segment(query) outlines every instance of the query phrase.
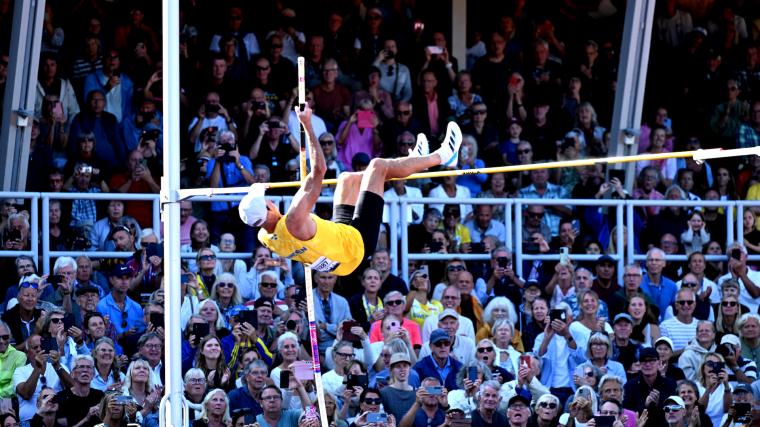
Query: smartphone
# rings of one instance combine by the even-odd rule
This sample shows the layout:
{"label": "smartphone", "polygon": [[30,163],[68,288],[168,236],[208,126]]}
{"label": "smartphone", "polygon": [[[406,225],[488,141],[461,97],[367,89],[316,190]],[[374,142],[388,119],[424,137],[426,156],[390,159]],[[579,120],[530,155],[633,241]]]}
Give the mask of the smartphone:
{"label": "smartphone", "polygon": [[135,402],[133,397],[128,395],[118,395],[115,397],[116,403],[125,405],[128,404]]}
{"label": "smartphone", "polygon": [[375,112],[371,110],[370,111],[362,110],[357,110],[357,126],[361,129],[367,129],[374,128],[375,126],[374,120],[373,120],[375,116]]}
{"label": "smartphone", "polygon": [[428,247],[430,248],[430,252],[433,253],[439,252],[443,247],[443,245],[441,242],[433,241],[428,243]]}
{"label": "smartphone", "polygon": [[361,326],[358,322],[354,320],[346,320],[342,325],[342,339],[351,342],[361,342],[361,338],[357,335],[351,332],[351,328],[355,326]]}
{"label": "smartphone", "polygon": [[268,267],[279,267],[281,264],[279,259],[278,259],[269,258],[265,260],[264,264]]}
{"label": "smartphone", "polygon": [[595,421],[597,427],[612,427],[613,424],[615,420],[615,416],[594,416],[593,418]]}
{"label": "smartphone", "polygon": [[349,388],[358,386],[366,389],[368,386],[368,375],[361,375],[347,374],[347,383],[346,387]]}
{"label": "smartphone", "polygon": [[191,273],[185,273],[181,275],[181,284],[183,284],[185,285],[191,281],[192,275]]}
{"label": "smartphone", "polygon": [[280,389],[287,389],[289,388],[290,380],[290,371],[281,371],[280,374],[280,380],[279,385]]}
{"label": "smartphone", "polygon": [[735,248],[731,250],[730,254],[731,258],[735,259],[736,260],[741,260],[741,256],[742,254],[741,249],[737,248]]}
{"label": "smartphone", "polygon": [[508,257],[498,257],[497,260],[498,266],[501,268],[507,268],[509,264],[509,260]]}
{"label": "smartphone", "polygon": [[663,125],[668,131],[672,130],[672,119],[668,118],[667,118],[663,120]]}
{"label": "smartphone", "polygon": [[390,327],[390,333],[395,333],[399,331],[400,329],[400,325],[396,322],[391,322]]}
{"label": "smartphone", "polygon": [[384,424],[387,423],[387,414],[385,413],[368,413],[366,419],[368,423],[380,423]]}
{"label": "smartphone", "polygon": [[43,352],[47,352],[48,353],[51,351],[59,351],[59,347],[57,341],[55,337],[46,337],[48,338],[43,338],[41,341],[41,347]]}
{"label": "smartphone", "polygon": [[419,31],[423,31],[425,27],[425,24],[421,21],[415,21],[413,25],[413,28],[415,32]]}
{"label": "smartphone", "polygon": [[609,181],[613,178],[617,178],[624,187],[625,185],[625,170],[621,169],[608,169],[609,177]]}
{"label": "smartphone", "polygon": [[239,322],[243,323],[247,323],[254,328],[257,328],[258,326],[257,312],[254,310],[244,310],[239,312],[238,318]]}
{"label": "smartphone", "polygon": [[532,359],[531,356],[527,355],[520,355],[519,364],[520,368],[524,366],[530,369],[531,367],[531,363]]}
{"label": "smartphone", "polygon": [[471,252],[473,253],[485,253],[486,251],[484,242],[474,242],[470,244]]}
{"label": "smartphone", "polygon": [[[304,381],[314,380],[314,372],[313,367],[311,362],[307,361],[296,361],[291,365],[294,371],[294,374],[297,379]],[[365,385],[364,388],[368,388]]]}
{"label": "smartphone", "polygon": [[436,396],[441,395],[442,393],[443,387],[441,386],[427,386],[429,387],[425,387],[426,392],[431,395]]}
{"label": "smartphone", "polygon": [[296,290],[294,297],[294,301],[297,307],[300,303],[305,301],[306,299],[306,295],[304,289],[300,287],[297,287]]}
{"label": "smartphone", "polygon": [[478,379],[478,370],[476,366],[472,366],[468,368],[468,379],[473,382],[477,381]]}
{"label": "smartphone", "polygon": [[566,321],[566,314],[565,310],[557,309],[554,309],[550,310],[550,321],[556,320],[560,320],[564,322]]}
{"label": "smartphone", "polygon": [[85,174],[92,174],[93,170],[92,166],[83,166],[81,167],[80,168],[80,173]]}
{"label": "smartphone", "polygon": [[164,314],[158,313],[150,313],[149,318],[150,323],[152,324],[154,328],[163,327],[164,325]]}
{"label": "smartphone", "polygon": [[442,54],[444,49],[438,46],[432,45],[430,46],[427,47],[427,48],[430,53],[430,54],[437,55]]}
{"label": "smartphone", "polygon": [[723,362],[715,362],[710,366],[712,366],[711,373],[716,373],[714,374],[718,375],[724,371],[725,367],[725,363]]}
{"label": "smartphone", "polygon": [[68,313],[70,314],[65,314],[63,319],[64,325],[64,329],[66,332],[70,328],[74,326],[75,326],[75,318],[74,314]]}
{"label": "smartphone", "polygon": [[47,280],[47,282],[55,288],[58,288],[63,281],[65,281],[65,277],[62,275],[58,275],[57,274],[50,276]]}
{"label": "smartphone", "polygon": [[564,246],[559,248],[560,256],[560,264],[565,265],[569,265],[570,261],[569,260],[569,248]]}
{"label": "smartphone", "polygon": [[210,327],[208,323],[197,323],[192,325],[192,334],[195,335],[195,339],[196,343],[199,343],[201,339],[210,333]]}
{"label": "smartphone", "polygon": [[145,245],[146,257],[149,258],[153,256],[163,257],[163,250],[162,245],[161,245],[157,243],[149,243]]}

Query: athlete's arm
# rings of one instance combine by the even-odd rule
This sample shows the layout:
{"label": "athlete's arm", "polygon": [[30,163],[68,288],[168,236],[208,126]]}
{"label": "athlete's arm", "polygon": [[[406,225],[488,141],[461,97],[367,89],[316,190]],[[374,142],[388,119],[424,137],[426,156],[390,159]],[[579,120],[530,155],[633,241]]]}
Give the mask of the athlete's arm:
{"label": "athlete's arm", "polygon": [[286,226],[289,232],[296,238],[300,240],[309,240],[316,234],[316,225],[310,216],[312,210],[321,192],[322,184],[326,170],[326,164],[321,147],[317,144],[317,140],[311,125],[311,110],[307,104],[303,112],[296,106],[296,113],[307,134],[307,146],[311,160],[311,170],[307,175],[296,195],[295,195],[286,217]]}

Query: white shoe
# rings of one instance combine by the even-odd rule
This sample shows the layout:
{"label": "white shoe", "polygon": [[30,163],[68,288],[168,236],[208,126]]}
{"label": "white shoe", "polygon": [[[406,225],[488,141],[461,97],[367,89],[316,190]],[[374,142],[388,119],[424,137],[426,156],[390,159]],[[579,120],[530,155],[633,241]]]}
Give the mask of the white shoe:
{"label": "white shoe", "polygon": [[441,144],[440,148],[436,151],[439,155],[441,159],[441,165],[445,167],[456,167],[458,163],[459,148],[460,148],[462,140],[462,134],[460,129],[456,122],[451,121],[448,124],[445,137]]}
{"label": "white shoe", "polygon": [[418,133],[416,143],[412,150],[410,150],[409,155],[411,157],[423,157],[429,155],[429,143],[424,133]]}

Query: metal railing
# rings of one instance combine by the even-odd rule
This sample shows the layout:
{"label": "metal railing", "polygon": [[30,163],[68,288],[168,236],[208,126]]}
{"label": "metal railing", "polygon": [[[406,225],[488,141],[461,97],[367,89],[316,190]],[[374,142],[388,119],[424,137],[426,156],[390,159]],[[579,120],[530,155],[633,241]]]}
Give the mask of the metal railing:
{"label": "metal railing", "polygon": [[[630,200],[586,199],[582,200],[469,198],[465,199],[435,198],[403,198],[396,201],[385,201],[389,216],[388,239],[391,258],[400,262],[392,262],[392,272],[406,279],[409,275],[408,265],[410,260],[448,260],[455,254],[409,253],[408,248],[408,227],[396,227],[395,224],[410,224],[406,212],[409,204],[491,204],[504,206],[504,225],[507,238],[504,244],[514,252],[515,258],[524,261],[538,260],[559,261],[559,254],[528,254],[523,252],[523,209],[529,205],[549,206],[558,204],[576,207],[582,206],[615,209],[616,242],[626,241],[626,245],[616,245],[616,253],[609,254],[617,263],[618,280],[622,281],[623,268],[626,263],[641,261],[646,258],[645,253],[635,253],[635,238],[634,234],[635,208],[653,206],[664,208],[672,206],[689,207],[715,207],[724,209],[726,222],[726,246],[734,242],[736,236],[742,236],[744,224],[741,219],[745,208],[760,207],[760,201],[718,201]],[[73,200],[80,199],[99,200],[148,201],[152,203],[152,225],[157,234],[161,229],[160,206],[159,194],[101,193],[52,193],[0,192],[0,197],[30,200],[30,249],[25,251],[0,251],[0,257],[31,256],[44,273],[50,273],[51,259],[63,256],[77,256],[83,254],[93,257],[125,258],[132,254],[123,252],[85,251],[54,251],[50,249],[50,225],[47,220],[51,200]],[[192,201],[203,203],[223,201],[239,201],[243,195],[216,195],[212,197],[196,197]],[[219,259],[249,259],[253,254],[244,252],[225,252],[217,254]],[[267,196],[271,200],[280,205],[285,212],[292,201],[293,196]],[[459,254],[455,257],[470,261],[486,261],[490,259],[490,254]],[[572,259],[578,261],[595,261],[599,255],[573,254]],[[667,261],[686,261],[686,255],[666,255]],[[520,277],[523,273],[523,262],[515,262],[515,271]],[[179,255],[184,259],[195,258],[196,252],[184,252]],[[708,261],[727,259],[724,255],[707,255]],[[319,197],[318,203],[333,203],[333,197]],[[752,261],[760,261],[760,255],[751,255],[747,258]],[[624,226],[628,231],[624,236]]]}

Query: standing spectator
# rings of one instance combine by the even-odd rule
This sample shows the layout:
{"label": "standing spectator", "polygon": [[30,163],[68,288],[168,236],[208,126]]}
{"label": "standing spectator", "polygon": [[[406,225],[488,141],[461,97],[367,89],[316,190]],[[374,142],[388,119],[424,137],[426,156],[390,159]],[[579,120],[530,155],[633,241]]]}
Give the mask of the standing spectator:
{"label": "standing spectator", "polygon": [[130,5],[129,14],[129,22],[116,28],[114,32],[113,48],[123,50],[129,47],[129,42],[136,39],[143,39],[150,55],[155,57],[159,54],[161,47],[156,31],[145,21],[145,6],[135,5]]}
{"label": "standing spectator", "polygon": [[554,307],[558,310],[565,310],[565,321],[558,319],[553,319],[547,325],[543,333],[539,334],[534,343],[533,350],[542,360],[541,382],[550,389],[551,393],[556,396],[564,403],[573,393],[571,386],[572,380],[571,376],[570,353],[579,348],[568,327],[572,320],[572,313],[567,304],[561,303]]}
{"label": "standing spectator", "polygon": [[[129,155],[126,165],[126,170],[122,173],[114,174],[109,182],[109,188],[116,192],[123,193],[151,193],[156,194],[160,192],[160,186],[156,177],[154,177],[147,165],[147,161],[140,150],[134,150]],[[129,214],[137,220],[143,227],[147,226],[153,222],[152,207],[152,203],[148,201],[126,201],[125,208]]]}
{"label": "standing spectator", "polygon": [[694,310],[696,305],[696,298],[693,292],[687,288],[682,288],[676,295],[676,316],[662,322],[660,326],[663,337],[669,337],[673,342],[673,350],[675,356],[680,356],[687,344],[696,337],[699,320],[693,317]]}
{"label": "standing spectator", "polygon": [[[143,311],[139,304],[127,296],[133,274],[129,267],[123,264],[119,264],[112,269],[109,275],[109,283],[112,289],[111,293],[98,303],[98,311],[103,314],[108,316],[112,325],[114,325],[118,340],[124,345],[125,339],[133,335],[139,336],[144,332],[146,327],[143,321]],[[125,353],[130,354],[135,348],[125,348]]]}
{"label": "standing spectator", "polygon": [[245,16],[243,8],[237,5],[233,5],[227,8],[225,17],[227,18],[225,31],[221,34],[214,34],[210,41],[209,50],[213,52],[217,52],[221,51],[219,42],[224,35],[230,35],[237,41],[235,51],[235,55],[245,60],[246,62],[256,55],[260,53],[260,48],[256,35],[252,32],[246,32],[244,26]]}
{"label": "standing spectator", "polygon": [[[349,171],[357,171],[353,167],[352,161],[357,154],[364,154],[368,156],[368,160],[378,156],[383,151],[383,143],[380,137],[379,128],[380,121],[374,112],[372,101],[365,99],[358,104],[356,110],[350,115],[348,119],[340,123],[336,133],[337,137],[338,159],[345,165]],[[368,122],[359,117],[363,115],[368,115]],[[348,165],[352,165],[349,169]]]}
{"label": "standing spectator", "polygon": [[209,133],[215,134],[219,131],[229,130],[235,134],[237,133],[237,127],[226,108],[220,102],[220,94],[214,91],[208,91],[205,96],[205,103],[199,107],[196,117],[193,118],[189,126],[188,130],[190,134],[189,140],[194,144],[194,152],[197,153],[201,151],[204,140],[201,140],[203,130],[209,129]]}
{"label": "standing spectator", "polygon": [[[499,151],[499,128],[488,120],[488,106],[482,102],[474,102],[470,108],[469,113],[471,120],[462,127],[463,135],[468,135],[475,139],[477,146],[477,152],[472,152],[476,155],[480,152],[486,166],[502,166],[502,158]],[[463,142],[467,140],[463,138]]]}
{"label": "standing spectator", "polygon": [[749,120],[748,122],[741,123],[737,132],[736,147],[739,148],[748,148],[760,146],[760,100],[755,100],[751,106]]}
{"label": "standing spectator", "polygon": [[38,117],[42,115],[42,110],[43,102],[48,95],[55,96],[62,110],[62,119],[67,128],[73,119],[80,111],[80,109],[74,88],[68,80],[59,76],[64,73],[58,73],[58,59],[56,55],[48,52],[49,53],[42,53],[39,61],[40,67],[40,71],[36,87],[35,110],[35,115]]}
{"label": "standing spectator", "polygon": [[507,87],[508,81],[503,77],[510,75],[511,69],[504,51],[506,44],[506,39],[500,34],[495,32],[490,35],[488,42],[488,53],[476,61],[473,67],[473,81],[475,85],[475,92],[483,95],[484,101],[497,117],[500,117],[502,113],[506,111]]}
{"label": "standing spectator", "polygon": [[36,403],[43,392],[43,387],[52,389],[54,393],[62,390],[63,386],[69,387],[73,384],[69,374],[61,363],[61,357],[58,351],[54,350],[49,352],[43,350],[41,344],[42,339],[38,334],[34,334],[29,337],[25,345],[27,364],[13,372],[13,385],[19,399],[19,419],[23,422],[28,422],[34,416]]}
{"label": "standing spectator", "polygon": [[728,258],[728,272],[717,280],[719,286],[730,278],[739,282],[739,302],[749,308],[750,313],[757,313],[760,303],[757,299],[760,295],[760,273],[749,269],[747,265],[747,251],[745,247],[738,243],[734,243],[727,248],[726,254]]}
{"label": "standing spectator", "polygon": [[408,67],[397,60],[399,54],[396,40],[391,38],[384,41],[383,45],[383,49],[378,52],[372,65],[380,69],[381,75],[380,86],[386,91],[390,93],[394,102],[403,101],[410,101],[412,97],[412,78]]}
{"label": "standing spectator", "polygon": [[259,134],[250,149],[249,153],[250,161],[265,164],[270,166],[271,175],[270,179],[276,182],[282,181],[286,181],[288,178],[285,166],[288,161],[293,158],[300,149],[300,145],[295,136],[291,133],[286,125],[277,116],[273,116],[267,121],[262,123],[259,127]]}
{"label": "standing spectator", "polygon": [[709,121],[710,130],[723,141],[725,141],[725,146],[731,146],[735,143],[740,124],[749,117],[750,107],[747,101],[739,98],[741,91],[739,83],[736,79],[728,79],[726,82],[726,96],[725,101],[715,106]]}
{"label": "standing spectator", "polygon": [[391,356],[390,363],[390,369],[391,375],[388,386],[381,389],[380,392],[384,408],[389,417],[401,420],[404,416],[413,406],[416,399],[416,394],[413,387],[409,383],[409,374],[411,367],[411,363],[408,355],[404,353],[395,353]]}
{"label": "standing spectator", "polygon": [[[254,182],[251,160],[247,157],[240,156],[234,132],[224,130],[220,135],[214,159],[209,160],[206,177],[210,179],[210,187],[222,188],[249,185]],[[212,215],[211,238],[216,242],[225,230],[234,230],[242,235],[241,250],[247,252],[253,249],[253,229],[249,227],[242,228],[244,225],[234,219],[233,211],[236,215],[238,202],[213,202],[211,207]]]}
{"label": "standing spectator", "polygon": [[56,415],[59,418],[65,418],[68,426],[77,426],[90,427],[94,426],[99,418],[99,404],[104,395],[102,391],[91,388],[91,383],[94,373],[94,361],[92,357],[88,355],[78,355],[74,357],[72,364],[72,374],[73,384],[71,388],[63,390],[57,394],[57,402],[61,405]]}
{"label": "standing spectator", "polygon": [[422,132],[431,138],[436,139],[443,133],[446,123],[451,115],[449,108],[448,101],[445,97],[441,96],[438,87],[438,81],[433,71],[429,70],[424,70],[421,74],[421,88],[414,93],[412,101],[415,113],[419,122],[422,126]]}
{"label": "standing spectator", "polygon": [[[116,116],[106,110],[106,99],[104,91],[96,88],[91,90],[86,97],[87,103],[87,109],[75,115],[70,128],[70,135],[78,135],[82,133],[93,132],[95,136],[95,150],[109,169],[114,169],[126,160],[126,148],[118,128],[118,120]],[[75,156],[78,145],[69,143],[69,157]]]}
{"label": "standing spectator", "polygon": [[[297,72],[295,64],[297,61],[297,56],[292,46],[293,40],[297,40],[302,47],[304,40],[301,40],[297,37],[293,39],[290,35],[281,33],[275,34],[268,35],[268,55],[264,55],[269,59],[271,70],[270,77],[272,81],[273,89],[284,97],[294,88],[297,77]],[[300,38],[305,37],[300,32]],[[286,46],[289,41],[291,46]]]}
{"label": "standing spectator", "polygon": [[115,49],[109,50],[102,69],[94,72],[86,77],[84,87],[84,97],[88,99],[89,93],[93,90],[101,90],[105,96],[106,102],[105,111],[114,115],[119,123],[124,119],[131,116],[132,100],[134,89],[134,85],[130,77],[122,71],[119,51]]}

